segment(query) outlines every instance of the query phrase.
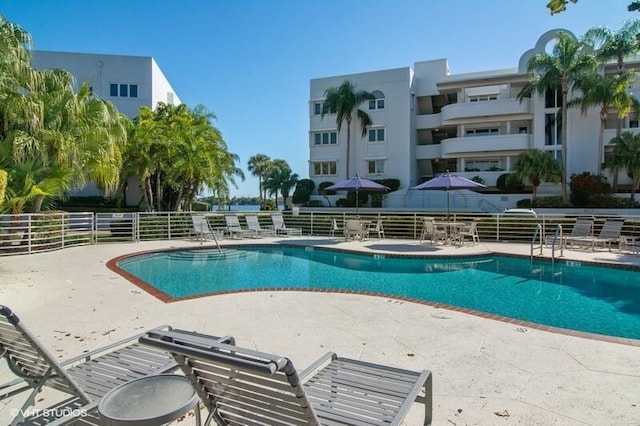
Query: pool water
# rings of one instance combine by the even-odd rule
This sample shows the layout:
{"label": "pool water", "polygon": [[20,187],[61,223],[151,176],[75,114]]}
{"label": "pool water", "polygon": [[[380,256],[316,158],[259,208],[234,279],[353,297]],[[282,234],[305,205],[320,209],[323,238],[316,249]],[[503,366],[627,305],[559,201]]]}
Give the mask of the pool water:
{"label": "pool water", "polygon": [[365,255],[310,248],[261,246],[225,250],[224,255],[212,250],[191,250],[164,252],[127,258],[118,263],[119,267],[172,297],[179,298],[245,289],[282,287],[304,289],[348,290],[372,292],[452,305],[551,326],[614,336],[640,339],[640,272],[564,261],[552,262],[494,255],[462,258],[405,258]]}

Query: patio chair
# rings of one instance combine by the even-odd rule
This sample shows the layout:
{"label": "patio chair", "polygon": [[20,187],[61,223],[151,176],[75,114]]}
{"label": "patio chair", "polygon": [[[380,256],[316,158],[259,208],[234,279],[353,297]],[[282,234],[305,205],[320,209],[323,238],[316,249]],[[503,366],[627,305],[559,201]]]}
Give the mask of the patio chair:
{"label": "patio chair", "polygon": [[366,233],[365,238],[369,238],[370,234],[374,233],[377,234],[378,239],[384,239],[385,237],[384,232],[383,223],[382,219],[378,219],[375,224],[374,226],[369,226],[366,230],[365,235]]}
{"label": "patio chair", "polygon": [[610,252],[612,244],[613,243],[619,242],[620,236],[624,222],[624,218],[614,218],[606,220],[601,230],[597,236],[589,237],[577,237],[569,239],[570,244],[575,244],[579,246],[591,247],[592,251],[595,251],[596,246],[601,245],[608,248]]}
{"label": "patio chair", "polygon": [[331,226],[329,234],[331,238],[335,237],[335,233],[337,232],[341,232],[344,233],[344,228],[339,226],[336,219],[335,218],[331,218],[332,223]]}
{"label": "patio chair", "polygon": [[456,240],[460,245],[464,245],[466,236],[470,238],[473,244],[479,244],[479,236],[477,228],[477,220],[465,224],[456,232],[454,236]]}
{"label": "patio chair", "polygon": [[[70,412],[85,410],[96,415],[98,401],[111,389],[123,383],[142,377],[170,372],[177,369],[177,364],[167,352],[142,345],[137,342],[138,335],[59,363],[55,357],[41,345],[35,337],[8,307],[0,305],[0,356],[6,360],[9,370],[18,378],[10,382],[0,384],[0,407],[4,405],[1,401],[12,396],[26,397],[23,404],[11,424],[45,424],[57,420],[57,416],[64,415]],[[63,392],[63,399],[47,409],[32,410],[35,415],[24,418],[36,403],[36,396],[45,386]],[[170,327],[163,326],[163,333],[170,333]]]}
{"label": "patio chair", "polygon": [[580,217],[576,219],[576,220],[569,235],[563,236],[563,241],[565,245],[571,245],[574,239],[586,238],[590,238],[593,236],[594,222],[594,217]]}
{"label": "patio chair", "polygon": [[277,235],[298,235],[298,236],[302,235],[302,228],[288,228],[285,223],[283,215],[279,213],[275,213],[271,215],[272,222]]}
{"label": "patio chair", "polygon": [[237,215],[233,214],[225,214],[224,217],[226,224],[226,228],[231,237],[232,238],[236,237],[243,238],[254,238],[258,236],[258,233],[254,230],[246,228],[242,228]]}
{"label": "patio chair", "polygon": [[170,352],[175,358],[183,372],[190,381],[209,413],[205,426],[213,420],[218,424],[249,425],[318,425],[322,424],[341,425],[379,425],[384,424],[399,425],[414,402],[423,403],[425,408],[424,425],[431,425],[432,409],[432,375],[426,370],[418,372],[339,357],[334,353],[327,353],[302,372],[297,371],[290,359],[222,343],[213,343],[205,347],[197,342],[191,342],[191,335],[181,339],[175,336],[164,336],[160,331],[140,338],[140,342]]}
{"label": "patio chair", "polygon": [[366,228],[360,219],[347,219],[345,222],[345,240],[348,241],[352,239],[357,239],[361,241],[366,238]]}
{"label": "patio chair", "polygon": [[421,244],[424,241],[429,241],[433,244],[440,240],[440,241],[445,242],[447,241],[448,235],[446,228],[438,226],[434,218],[432,217],[424,217],[423,220],[423,227],[421,232],[420,241]]}
{"label": "patio chair", "polygon": [[190,231],[190,235],[193,234],[197,236],[201,242],[210,237],[215,240],[223,239],[223,235],[221,232],[212,230],[205,214],[201,214],[191,213],[192,224],[192,228]]}
{"label": "patio chair", "polygon": [[249,214],[244,216],[247,224],[247,228],[257,233],[258,236],[265,236],[276,237],[276,231],[272,227],[268,228],[262,228],[259,222],[259,219],[257,215],[249,215]]}

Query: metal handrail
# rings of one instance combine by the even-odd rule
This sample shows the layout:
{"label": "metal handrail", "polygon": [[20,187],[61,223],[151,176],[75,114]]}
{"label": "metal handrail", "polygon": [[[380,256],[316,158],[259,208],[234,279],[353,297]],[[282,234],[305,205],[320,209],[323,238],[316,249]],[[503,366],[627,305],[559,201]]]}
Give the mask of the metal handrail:
{"label": "metal handrail", "polygon": [[535,247],[534,247],[536,239],[539,235],[539,247],[540,251],[539,254],[542,255],[543,251],[543,233],[542,231],[543,229],[541,224],[537,224],[530,245],[530,253],[531,261],[533,261]]}
{"label": "metal handrail", "polygon": [[563,257],[564,240],[563,237],[563,229],[561,224],[558,224],[554,233],[554,237],[552,243],[552,254],[551,252],[552,260],[552,264],[556,263],[555,262],[556,243],[559,237],[560,242],[559,246],[560,252],[560,257]]}

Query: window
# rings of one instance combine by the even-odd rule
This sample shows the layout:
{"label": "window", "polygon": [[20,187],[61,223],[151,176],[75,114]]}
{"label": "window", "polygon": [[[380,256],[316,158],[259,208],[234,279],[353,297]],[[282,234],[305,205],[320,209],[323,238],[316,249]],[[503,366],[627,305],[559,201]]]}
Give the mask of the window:
{"label": "window", "polygon": [[385,129],[383,128],[379,128],[377,129],[369,129],[368,132],[368,141],[371,142],[384,142],[385,138]]}
{"label": "window", "polygon": [[469,159],[465,161],[465,172],[495,171],[501,171],[505,170],[501,167],[501,163],[499,159]]}
{"label": "window", "polygon": [[173,105],[174,103],[174,93],[170,92],[167,92],[167,104],[169,105]]}
{"label": "window", "polygon": [[313,105],[313,114],[316,115],[321,115],[323,110],[324,108],[325,110],[325,114],[336,114],[336,111],[337,112],[335,107],[330,108],[323,102],[314,102]]}
{"label": "window", "polygon": [[554,145],[561,145],[561,113],[551,113],[549,114],[545,114],[545,145],[549,146]]}
{"label": "window", "polygon": [[328,131],[326,132],[317,132],[313,133],[313,141],[314,145],[333,145],[337,144],[337,132],[333,131]]}
{"label": "window", "polygon": [[324,161],[322,162],[313,162],[313,175],[337,175],[337,161]]}
{"label": "window", "polygon": [[385,160],[370,160],[372,161],[368,161],[368,173],[371,174],[383,174],[384,172]]}
{"label": "window", "polygon": [[562,90],[545,90],[545,108],[560,108],[562,105]]}
{"label": "window", "polygon": [[629,123],[629,127],[632,128],[638,128],[639,126],[639,121],[637,120],[630,120]]}
{"label": "window", "polygon": [[115,83],[111,83],[109,92],[111,97],[125,97],[138,98],[138,84]]}
{"label": "window", "polygon": [[374,97],[374,99],[370,100],[369,103],[369,110],[377,110],[384,109],[385,107],[385,95],[380,91],[377,90],[371,93]]}
{"label": "window", "polygon": [[497,128],[479,128],[477,129],[467,129],[466,132],[466,136],[470,137],[477,136],[481,136],[498,135],[499,133],[499,129]]}
{"label": "window", "polygon": [[524,126],[520,127],[519,126],[518,133],[521,134],[528,134],[528,127]]}
{"label": "window", "polygon": [[497,100],[499,95],[495,94],[485,94],[483,95],[470,95],[469,98],[469,102],[477,102],[486,101]]}

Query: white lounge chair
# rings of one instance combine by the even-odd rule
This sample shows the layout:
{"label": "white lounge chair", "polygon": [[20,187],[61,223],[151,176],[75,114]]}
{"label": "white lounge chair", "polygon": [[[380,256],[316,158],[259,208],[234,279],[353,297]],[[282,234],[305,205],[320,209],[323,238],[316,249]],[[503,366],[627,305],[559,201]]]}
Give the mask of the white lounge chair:
{"label": "white lounge chair", "polygon": [[140,342],[171,352],[185,375],[189,379],[209,413],[205,426],[215,419],[216,424],[231,425],[400,425],[415,401],[423,404],[425,411],[423,425],[430,425],[432,416],[432,374],[426,370],[418,372],[339,357],[334,353],[327,353],[304,371],[298,372],[289,358],[220,343],[202,344],[193,340],[192,334],[182,338],[155,333],[140,338]]}
{"label": "white lounge chair", "polygon": [[192,229],[190,230],[190,234],[194,234],[199,238],[201,242],[210,237],[215,240],[219,240],[223,238],[223,233],[221,232],[212,230],[205,214],[191,213],[192,225]]}
{"label": "white lounge chair", "polygon": [[231,237],[232,238],[236,237],[245,238],[254,238],[258,236],[258,233],[254,230],[242,227],[236,214],[229,215],[228,214],[224,216],[227,227],[226,228]]}
{"label": "white lounge chair", "polygon": [[264,236],[275,237],[276,231],[272,227],[268,228],[262,228],[259,222],[259,219],[257,215],[249,214],[244,216],[247,224],[247,228],[257,233],[258,236]]}
{"label": "white lounge chair", "polygon": [[577,241],[582,238],[589,238],[593,237],[594,222],[594,218],[579,217],[574,224],[571,231],[567,236],[563,236],[563,242],[567,245],[571,245],[574,239]]}
{"label": "white lounge chair", "polygon": [[277,234],[288,235],[298,235],[298,236],[302,235],[302,228],[287,228],[282,214],[278,213],[272,213],[271,217],[274,228]]}
{"label": "white lounge chair", "polygon": [[601,245],[608,248],[610,252],[612,244],[619,242],[622,229],[624,222],[624,218],[615,218],[611,219],[607,219],[598,235],[591,237],[579,237],[569,238],[568,241],[571,244],[575,244],[579,246],[591,247],[591,251],[595,251],[596,246]]}

